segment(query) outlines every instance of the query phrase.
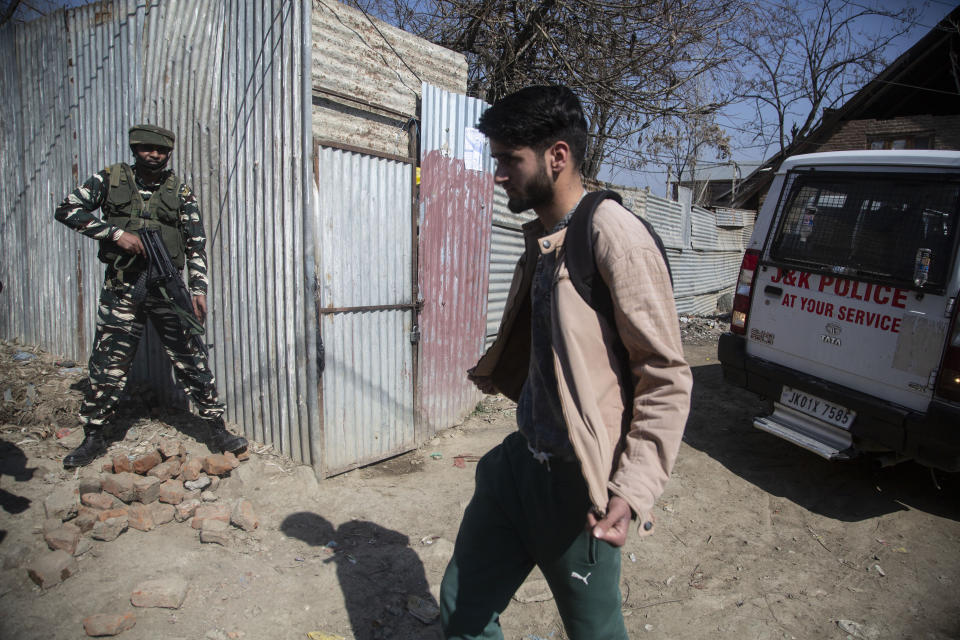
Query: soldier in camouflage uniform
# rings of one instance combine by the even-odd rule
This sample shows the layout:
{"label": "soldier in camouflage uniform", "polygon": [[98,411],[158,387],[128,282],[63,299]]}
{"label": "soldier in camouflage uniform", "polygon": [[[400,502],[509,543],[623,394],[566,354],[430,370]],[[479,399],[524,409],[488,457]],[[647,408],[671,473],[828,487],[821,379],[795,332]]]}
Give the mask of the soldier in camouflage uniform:
{"label": "soldier in camouflage uniform", "polygon": [[[146,227],[157,228],[176,268],[181,269],[186,264],[194,314],[203,323],[206,316],[207,269],[204,232],[198,204],[190,188],[166,168],[176,139],[171,131],[151,125],[136,125],[129,130],[129,143],[136,159],[133,167],[121,162],[100,171],[71,193],[57,209],[54,218],[100,243],[99,257],[107,266],[99,303],[96,335],[89,363],[89,390],[79,413],[86,434],[83,443],[63,459],[65,468],[87,465],[105,450],[103,429],[115,411],[147,319],[151,320],[173,365],[176,378],[185,387],[210,429],[209,445],[224,451],[243,451],[248,441],[227,431],[222,416],[224,412],[206,356],[192,344],[169,303],[154,289],[136,295],[135,284],[146,266],[145,251],[136,230]],[[99,208],[104,213],[101,220],[92,213]]]}

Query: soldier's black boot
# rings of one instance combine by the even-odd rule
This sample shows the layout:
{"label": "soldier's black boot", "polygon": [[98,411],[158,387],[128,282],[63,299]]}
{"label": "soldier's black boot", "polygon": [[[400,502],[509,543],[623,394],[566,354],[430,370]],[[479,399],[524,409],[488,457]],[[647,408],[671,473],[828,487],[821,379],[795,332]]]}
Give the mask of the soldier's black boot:
{"label": "soldier's black boot", "polygon": [[68,469],[85,466],[89,464],[105,451],[106,445],[101,432],[99,429],[86,429],[84,441],[66,456],[63,461],[63,466]]}
{"label": "soldier's black boot", "polygon": [[246,449],[248,445],[247,441],[244,437],[233,434],[227,430],[222,417],[207,420],[209,431],[208,445],[223,452],[228,451],[234,453],[240,452]]}

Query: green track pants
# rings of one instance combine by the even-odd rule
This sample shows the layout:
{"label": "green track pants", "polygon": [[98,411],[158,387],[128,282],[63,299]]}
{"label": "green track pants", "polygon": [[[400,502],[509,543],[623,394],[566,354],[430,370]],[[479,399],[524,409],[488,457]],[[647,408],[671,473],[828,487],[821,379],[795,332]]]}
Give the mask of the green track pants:
{"label": "green track pants", "polygon": [[482,458],[477,467],[475,493],[465,512],[456,541],[453,557],[444,575],[440,596],[442,626],[448,639],[503,639],[499,617],[534,566],[538,566],[549,583],[569,640],[623,640],[627,638],[620,605],[620,550],[591,536],[585,525],[589,503],[586,486],[577,462],[550,461],[549,467],[534,459],[523,436],[516,431]]}

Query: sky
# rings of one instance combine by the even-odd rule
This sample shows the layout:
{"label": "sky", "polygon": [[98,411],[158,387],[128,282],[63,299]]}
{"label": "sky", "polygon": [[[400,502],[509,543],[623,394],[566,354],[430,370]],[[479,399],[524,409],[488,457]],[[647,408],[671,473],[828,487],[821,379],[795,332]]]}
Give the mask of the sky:
{"label": "sky", "polygon": [[[908,32],[896,39],[888,49],[886,55],[887,62],[891,62],[908,49],[942,20],[957,4],[948,0],[926,0],[921,3],[904,0],[878,0],[870,5],[893,10],[916,6],[919,11]],[[776,151],[751,141],[744,136],[737,140],[737,133],[756,118],[754,111],[741,105],[732,105],[721,114],[718,122],[735,140],[732,159],[738,163],[758,163]],[[612,168],[601,170],[600,179],[621,185],[635,187],[649,187],[652,193],[663,196],[666,191],[666,167],[651,164],[638,172]],[[876,29],[892,29],[892,24],[876,19]],[[706,158],[703,163],[715,162],[714,158]]]}

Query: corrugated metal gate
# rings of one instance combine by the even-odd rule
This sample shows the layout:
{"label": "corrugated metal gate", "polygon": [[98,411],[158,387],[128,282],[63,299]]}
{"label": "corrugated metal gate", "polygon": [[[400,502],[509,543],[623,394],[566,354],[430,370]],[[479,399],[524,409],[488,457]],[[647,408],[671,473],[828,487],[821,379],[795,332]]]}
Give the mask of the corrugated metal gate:
{"label": "corrugated metal gate", "polygon": [[455,424],[474,408],[481,395],[466,378],[465,371],[475,364],[483,349],[486,326],[486,300],[493,200],[493,173],[487,143],[474,128],[486,104],[479,100],[447,92],[425,84],[423,88],[421,166],[420,280],[424,302],[421,318],[422,334],[418,413],[426,435]]}
{"label": "corrugated metal gate", "polygon": [[327,476],[413,449],[418,441],[414,428],[415,348],[415,309],[413,211],[412,201],[413,165],[410,158],[379,156],[353,150],[316,147],[318,194],[314,222],[318,235],[318,263],[317,303],[320,335],[323,342],[322,371],[319,384],[322,410],[322,473]]}

